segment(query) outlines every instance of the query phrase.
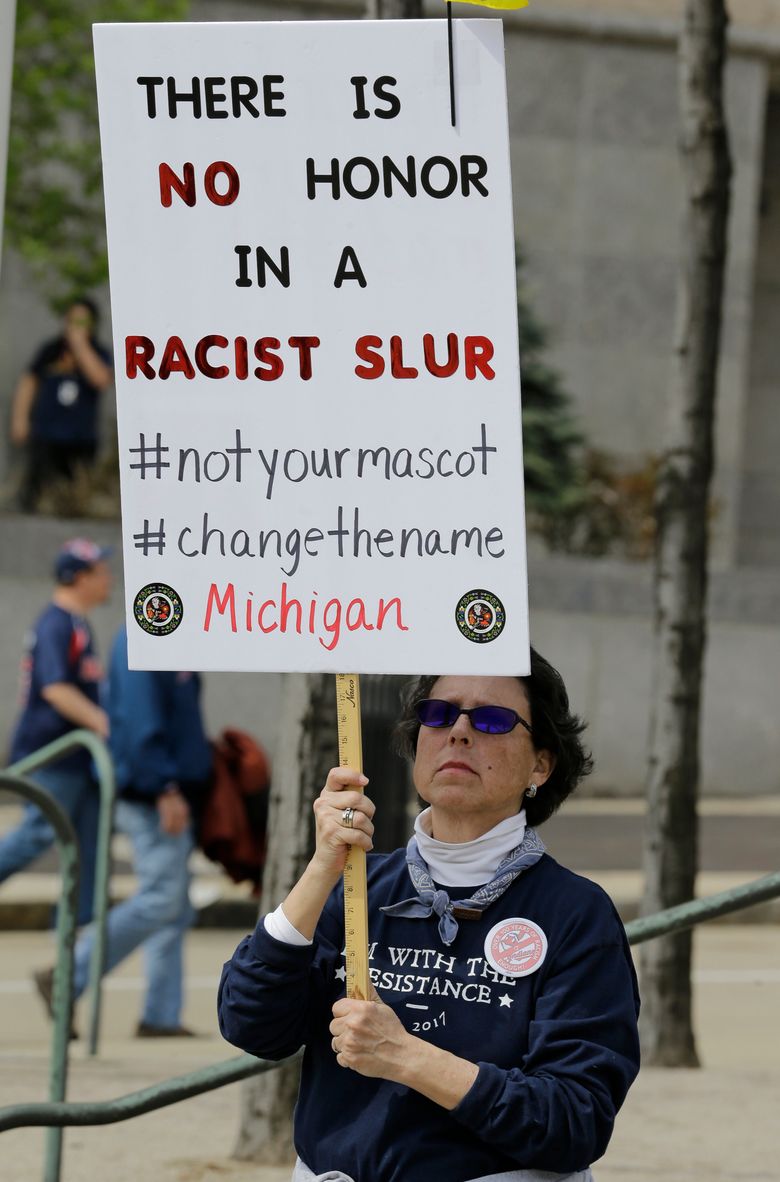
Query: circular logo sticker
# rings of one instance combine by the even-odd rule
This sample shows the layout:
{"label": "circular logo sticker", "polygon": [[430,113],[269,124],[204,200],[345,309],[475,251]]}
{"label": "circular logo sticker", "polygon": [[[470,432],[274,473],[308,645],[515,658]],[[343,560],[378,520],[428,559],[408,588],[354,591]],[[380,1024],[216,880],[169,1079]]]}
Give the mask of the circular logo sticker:
{"label": "circular logo sticker", "polygon": [[484,947],[486,959],[495,970],[502,974],[513,977],[524,977],[536,971],[544,961],[547,950],[547,939],[541,928],[530,920],[519,917],[501,921],[492,928],[486,938]]}
{"label": "circular logo sticker", "polygon": [[64,379],[59,382],[56,395],[57,400],[62,406],[69,407],[73,405],[78,401],[79,395],[79,385],[74,379]]}
{"label": "circular logo sticker", "polygon": [[466,639],[476,643],[485,643],[495,640],[503,630],[505,622],[505,612],[502,602],[493,593],[483,589],[475,589],[466,593],[460,598],[456,607],[455,618],[459,630]]}
{"label": "circular logo sticker", "polygon": [[168,635],[177,629],[183,618],[183,606],[180,598],[175,590],[166,584],[155,583],[147,585],[140,589],[135,598],[133,608],[135,620],[143,630],[151,635],[160,636]]}

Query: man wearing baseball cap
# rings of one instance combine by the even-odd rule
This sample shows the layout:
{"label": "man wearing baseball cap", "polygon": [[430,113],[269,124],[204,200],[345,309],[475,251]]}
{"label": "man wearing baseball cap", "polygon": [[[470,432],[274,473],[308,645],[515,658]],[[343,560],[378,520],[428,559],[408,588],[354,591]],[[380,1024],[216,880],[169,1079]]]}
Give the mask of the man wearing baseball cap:
{"label": "man wearing baseball cap", "polygon": [[[12,736],[9,762],[15,762],[73,730],[83,728],[107,738],[109,717],[99,703],[102,672],[97,659],[87,613],[109,599],[112,577],[107,561],[110,550],[84,538],[76,538],[65,543],[56,554],[54,565],[55,589],[50,602],[27,635],[22,666],[22,708]],[[90,920],[93,908],[93,889],[99,796],[90,754],[84,748],[30,774],[30,778],[48,791],[69,815],[78,836],[81,863],[81,874],[78,921],[82,924]],[[0,883],[25,866],[54,843],[54,833],[37,806],[27,804],[21,823],[0,840]]]}

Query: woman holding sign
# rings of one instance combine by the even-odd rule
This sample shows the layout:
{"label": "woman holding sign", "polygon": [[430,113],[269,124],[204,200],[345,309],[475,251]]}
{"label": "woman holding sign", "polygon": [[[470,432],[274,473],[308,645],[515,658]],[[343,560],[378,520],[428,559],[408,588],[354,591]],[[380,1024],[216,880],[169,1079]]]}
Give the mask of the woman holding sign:
{"label": "woman holding sign", "polygon": [[605,1152],[619,1108],[639,1068],[636,982],[623,927],[610,901],[597,885],[567,871],[548,855],[534,828],[549,817],[592,767],[560,675],[532,649],[529,677],[418,677],[408,692],[399,732],[414,761],[414,785],[426,804],[406,850],[368,858],[370,969],[377,995],[370,1001],[345,999],[343,895],[339,882],[349,844],[371,850],[374,806],[364,793],[367,777],[345,768],[333,769],[316,804],[316,853],[286,900],[242,942],[223,973],[219,997],[220,1026],[227,1040],[258,1056],[277,1060],[306,1045],[295,1123],[296,1182],[318,1178],[355,1182],[531,1182],[543,1178],[588,1182],[591,1163]]}

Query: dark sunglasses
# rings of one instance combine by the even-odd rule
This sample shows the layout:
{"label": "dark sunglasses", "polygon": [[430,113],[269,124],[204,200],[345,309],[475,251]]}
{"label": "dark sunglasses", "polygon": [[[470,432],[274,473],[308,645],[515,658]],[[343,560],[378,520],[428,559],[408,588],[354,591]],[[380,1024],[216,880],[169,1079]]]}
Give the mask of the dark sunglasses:
{"label": "dark sunglasses", "polygon": [[436,699],[425,699],[416,704],[416,715],[422,725],[433,728],[444,728],[453,726],[461,714],[467,715],[472,727],[480,733],[493,734],[505,734],[511,732],[520,723],[531,735],[532,731],[530,724],[510,708],[488,705],[465,709],[452,702]]}

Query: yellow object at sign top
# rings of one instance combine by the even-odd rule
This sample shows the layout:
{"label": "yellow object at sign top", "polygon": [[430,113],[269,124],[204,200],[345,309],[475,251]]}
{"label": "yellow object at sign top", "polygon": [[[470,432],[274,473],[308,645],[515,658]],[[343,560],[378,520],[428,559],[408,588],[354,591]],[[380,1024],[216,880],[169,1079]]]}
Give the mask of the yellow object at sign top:
{"label": "yellow object at sign top", "polygon": [[517,9],[528,6],[529,0],[453,0],[457,3],[466,3],[499,9]]}

